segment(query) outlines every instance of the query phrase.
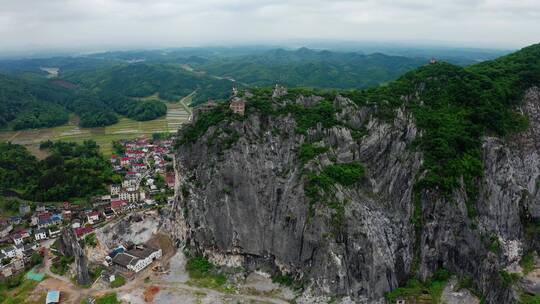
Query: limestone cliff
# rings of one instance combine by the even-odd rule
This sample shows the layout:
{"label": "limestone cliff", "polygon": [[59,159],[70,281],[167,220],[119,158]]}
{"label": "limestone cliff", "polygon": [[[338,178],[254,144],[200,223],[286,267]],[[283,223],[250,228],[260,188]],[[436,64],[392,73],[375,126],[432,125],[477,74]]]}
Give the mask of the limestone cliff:
{"label": "limestone cliff", "polygon": [[[484,297],[487,303],[514,303],[520,298],[516,288],[506,283],[500,271],[515,271],[524,252],[540,249],[536,224],[540,213],[540,91],[533,87],[528,89],[519,109],[530,121],[526,131],[504,137],[486,136],[482,139],[483,174],[474,180],[478,195],[472,207],[464,183],[449,194],[435,189],[415,190],[415,182],[425,174],[422,166],[425,159],[422,151],[414,148],[416,139],[422,135],[412,114],[404,108],[396,108],[392,119],[381,118],[376,105],[359,105],[339,95],[332,99],[336,118],[340,123],[328,128],[320,123],[305,132],[298,132],[299,123],[291,114],[271,116],[252,113],[241,119],[235,119],[212,125],[194,142],[180,143],[176,155],[176,166],[180,176],[180,189],[172,220],[176,225],[171,231],[192,248],[220,263],[243,266],[250,270],[260,269],[275,273],[287,273],[306,283],[306,294],[347,298],[358,303],[383,302],[385,293],[405,284],[412,277],[427,281],[438,269],[444,268],[462,278],[473,277],[473,288]],[[352,186],[334,185],[330,194],[340,207],[330,204],[314,204],[306,194],[307,172],[321,172],[327,165],[360,162],[364,167],[363,178]],[[322,98],[301,96],[284,101],[274,96],[274,103],[290,103],[311,107],[321,102]],[[299,148],[308,144],[326,148],[307,162],[299,159]],[[478,211],[475,216],[469,215],[471,207]]]}

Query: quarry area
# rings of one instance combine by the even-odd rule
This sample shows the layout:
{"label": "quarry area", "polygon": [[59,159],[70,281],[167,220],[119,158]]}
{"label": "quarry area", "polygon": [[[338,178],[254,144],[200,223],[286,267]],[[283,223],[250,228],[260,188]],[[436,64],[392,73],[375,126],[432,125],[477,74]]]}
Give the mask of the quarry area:
{"label": "quarry area", "polygon": [[[224,275],[193,273],[186,269],[189,254],[176,246],[168,235],[160,231],[160,213],[156,210],[149,210],[132,214],[95,230],[96,239],[95,246],[85,246],[83,253],[87,260],[85,268],[90,273],[90,283],[83,285],[78,283],[77,278],[80,273],[85,271],[78,262],[70,264],[63,275],[56,274],[51,269],[58,258],[53,253],[55,245],[51,244],[45,253],[45,260],[42,267],[34,271],[45,275],[42,281],[38,283],[27,299],[29,303],[43,303],[46,294],[51,291],[59,291],[59,303],[119,303],[104,301],[112,295],[116,295],[116,301],[124,303],[289,303],[297,296],[291,288],[272,282],[270,275],[260,272],[247,275],[240,269],[226,269]],[[118,256],[135,255],[143,250],[138,249],[139,245],[133,246],[131,250],[129,243],[144,244],[144,248],[159,250],[161,254],[140,270],[126,269],[116,261]],[[116,252],[116,256],[111,259],[111,253]],[[100,270],[98,275],[94,274],[96,268]],[[141,256],[138,261],[144,260]]]}

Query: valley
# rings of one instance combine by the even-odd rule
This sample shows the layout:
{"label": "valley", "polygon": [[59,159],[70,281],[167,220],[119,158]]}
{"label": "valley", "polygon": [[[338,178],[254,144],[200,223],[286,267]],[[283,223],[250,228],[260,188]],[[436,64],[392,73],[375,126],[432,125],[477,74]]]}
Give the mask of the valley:
{"label": "valley", "polygon": [[176,132],[181,125],[189,121],[192,110],[190,106],[194,92],[177,102],[167,102],[167,114],[163,117],[154,120],[144,121],[136,121],[122,116],[117,123],[109,126],[93,128],[83,128],[78,125],[78,119],[75,115],[71,115],[68,123],[64,125],[56,127],[13,131],[0,131],[0,141],[7,141],[25,146],[37,156],[43,158],[47,155],[39,149],[39,144],[44,141],[51,140],[55,141],[58,140],[75,142],[80,143],[86,140],[94,140],[99,145],[101,150],[105,155],[109,156],[113,153],[112,142],[124,139],[131,139],[144,135],[150,138],[153,133],[171,133]]}

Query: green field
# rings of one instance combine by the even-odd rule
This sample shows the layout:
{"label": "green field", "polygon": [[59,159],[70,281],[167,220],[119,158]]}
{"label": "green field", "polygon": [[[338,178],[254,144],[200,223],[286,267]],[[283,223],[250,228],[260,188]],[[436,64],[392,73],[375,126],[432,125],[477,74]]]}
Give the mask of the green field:
{"label": "green field", "polygon": [[111,155],[112,151],[112,146],[111,142],[115,140],[133,138],[143,136],[150,137],[152,133],[161,132],[176,132],[183,123],[187,122],[191,113],[190,105],[192,94],[178,102],[174,103],[167,103],[168,110],[166,116],[154,120],[141,122],[124,117],[120,118],[118,123],[110,126],[98,128],[80,128],[77,124],[78,120],[76,116],[72,116],[67,124],[58,127],[15,131],[0,131],[0,141],[11,141],[12,143],[24,145],[38,157],[44,157],[44,152],[39,150],[39,143],[48,140],[60,140],[77,142],[81,142],[88,139],[92,139],[96,141],[105,155]]}

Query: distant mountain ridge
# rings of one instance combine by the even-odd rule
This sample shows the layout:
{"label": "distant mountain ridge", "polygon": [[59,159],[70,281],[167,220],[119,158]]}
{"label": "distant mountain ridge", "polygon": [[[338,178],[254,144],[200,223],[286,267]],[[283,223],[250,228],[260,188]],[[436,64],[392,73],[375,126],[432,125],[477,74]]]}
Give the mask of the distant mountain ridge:
{"label": "distant mountain ridge", "polygon": [[[81,116],[81,126],[92,127],[109,125],[118,121],[117,114],[141,120],[153,119],[165,114],[166,108],[162,101],[142,102],[137,99],[157,94],[163,100],[174,101],[196,91],[193,101],[194,105],[213,99],[226,99],[233,86],[267,87],[277,83],[292,87],[305,87],[323,89],[361,89],[378,86],[393,80],[405,73],[427,63],[430,58],[414,58],[399,56],[390,56],[378,53],[368,55],[357,52],[336,52],[325,50],[315,50],[303,47],[295,50],[259,48],[195,48],[166,50],[111,52],[75,57],[38,58],[0,61],[0,73],[8,74],[0,85],[0,102],[3,112],[0,116],[0,127],[16,129],[52,126],[64,123],[70,111]],[[59,69],[58,76],[46,73],[47,68]],[[13,92],[22,88],[26,88],[19,93]],[[45,78],[53,77],[54,83]],[[52,87],[58,87],[57,93]]]}
{"label": "distant mountain ridge", "polygon": [[330,89],[357,88],[365,88],[378,85],[395,79],[406,72],[427,63],[429,59],[423,58],[411,58],[396,56],[389,56],[378,53],[368,55],[352,52],[348,53],[312,50],[307,48],[301,48],[294,51],[290,51],[282,49],[271,50],[261,54],[215,59],[198,67],[200,69],[212,74],[224,77],[230,77],[240,82],[255,86],[269,86],[277,83],[292,87],[308,87]]}

